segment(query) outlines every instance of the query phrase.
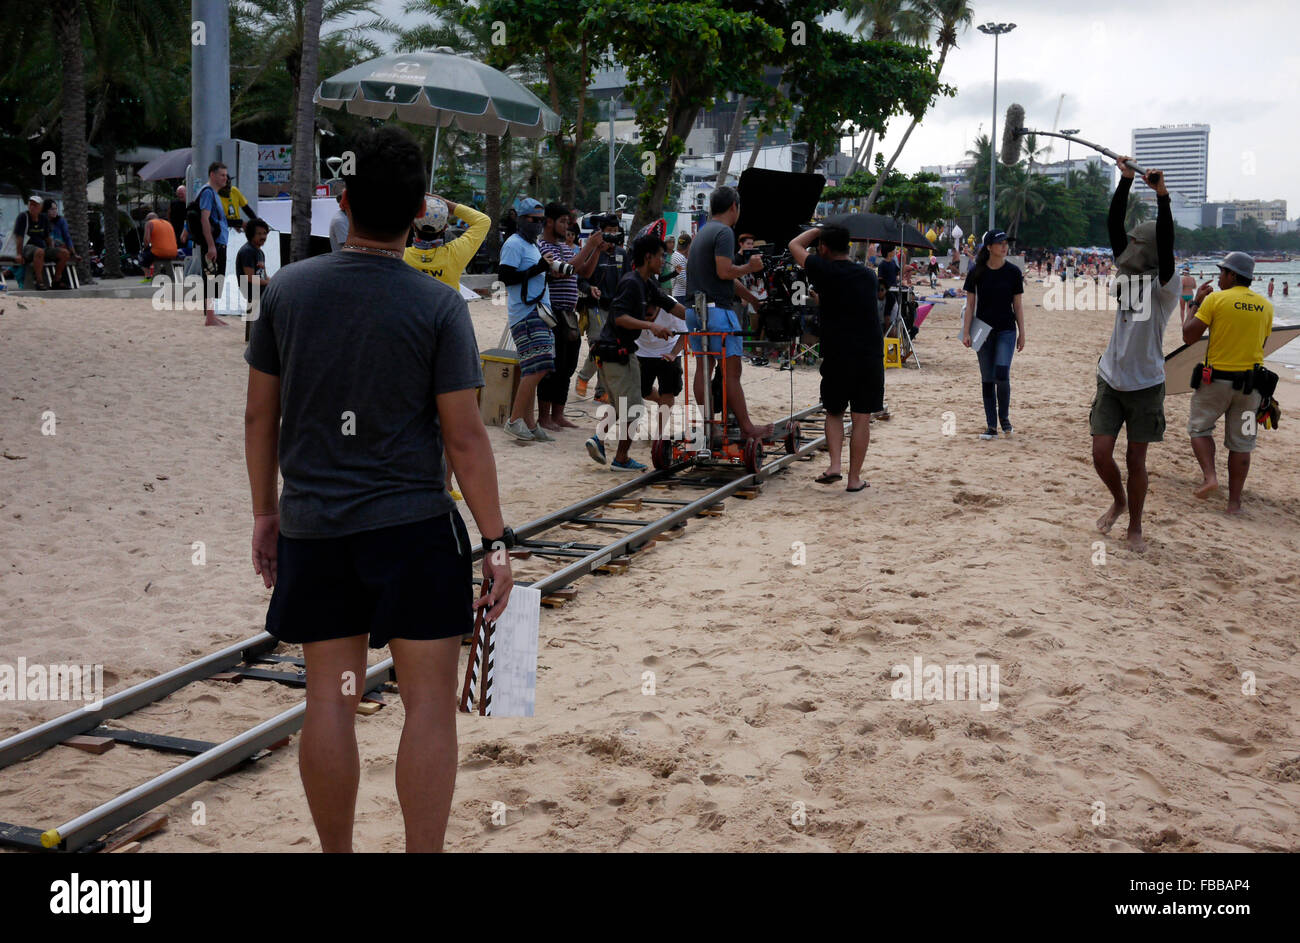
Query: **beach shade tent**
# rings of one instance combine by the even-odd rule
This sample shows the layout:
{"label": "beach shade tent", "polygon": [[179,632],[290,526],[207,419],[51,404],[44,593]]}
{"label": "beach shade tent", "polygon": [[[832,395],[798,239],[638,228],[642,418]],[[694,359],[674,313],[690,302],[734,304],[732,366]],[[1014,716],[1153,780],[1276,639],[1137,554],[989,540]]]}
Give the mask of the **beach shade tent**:
{"label": "beach shade tent", "polygon": [[823,220],[823,225],[834,225],[846,228],[849,232],[851,241],[882,242],[900,244],[906,247],[932,251],[934,247],[915,226],[887,216],[867,213],[842,213]]}
{"label": "beach shade tent", "polygon": [[183,179],[187,168],[191,162],[192,147],[185,147],[165,152],[160,156],[148,162],[138,171],[138,175],[141,179],[153,181],[176,179]]}
{"label": "beach shade tent", "polygon": [[442,128],[454,126],[462,130],[499,136],[509,133],[513,137],[534,138],[560,130],[560,118],[522,84],[501,71],[441,47],[437,50],[387,55],[359,64],[319,83],[313,101],[332,110],[345,107],[350,113],[385,119],[394,115],[402,121]]}

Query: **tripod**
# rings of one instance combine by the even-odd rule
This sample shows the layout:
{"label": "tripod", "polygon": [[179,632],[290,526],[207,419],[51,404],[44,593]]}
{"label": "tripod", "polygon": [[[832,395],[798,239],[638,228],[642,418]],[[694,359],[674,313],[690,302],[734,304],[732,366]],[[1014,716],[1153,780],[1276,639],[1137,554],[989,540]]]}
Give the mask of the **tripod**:
{"label": "tripod", "polygon": [[910,359],[917,370],[921,367],[911,334],[906,321],[906,306],[910,300],[911,290],[903,286],[897,286],[889,290],[896,293],[896,302],[893,307],[891,322],[885,332],[885,336],[891,336],[899,338],[900,358],[905,365]]}

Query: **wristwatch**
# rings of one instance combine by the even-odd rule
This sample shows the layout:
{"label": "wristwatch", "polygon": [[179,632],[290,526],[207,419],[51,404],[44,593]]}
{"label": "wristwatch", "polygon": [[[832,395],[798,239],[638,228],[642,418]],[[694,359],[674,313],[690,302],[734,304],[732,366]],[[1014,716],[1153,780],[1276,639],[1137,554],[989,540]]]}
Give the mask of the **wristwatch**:
{"label": "wristwatch", "polygon": [[495,549],[494,544],[501,543],[507,551],[516,547],[516,538],[512,528],[506,527],[502,535],[496,538],[484,538],[482,545],[484,555],[490,554]]}

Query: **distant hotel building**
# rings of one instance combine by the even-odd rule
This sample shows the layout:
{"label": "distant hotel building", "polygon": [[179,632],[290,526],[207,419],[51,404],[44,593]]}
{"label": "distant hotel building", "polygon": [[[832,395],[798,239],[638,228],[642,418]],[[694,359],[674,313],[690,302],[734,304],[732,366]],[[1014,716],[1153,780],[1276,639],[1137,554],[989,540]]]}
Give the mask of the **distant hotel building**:
{"label": "distant hotel building", "polygon": [[[1158,168],[1165,172],[1167,188],[1173,193],[1180,194],[1188,207],[1198,207],[1206,201],[1209,124],[1183,124],[1133,130],[1131,153],[1138,164],[1148,168]],[[1155,194],[1147,187],[1139,187],[1134,189],[1144,201],[1154,204]]]}
{"label": "distant hotel building", "polygon": [[[1237,225],[1241,220],[1249,218],[1257,219],[1271,230],[1278,231],[1279,224],[1285,224],[1287,220],[1287,200],[1237,200],[1235,201],[1209,202],[1202,205],[1202,226],[1214,228]],[[1280,231],[1289,231],[1283,227]]]}

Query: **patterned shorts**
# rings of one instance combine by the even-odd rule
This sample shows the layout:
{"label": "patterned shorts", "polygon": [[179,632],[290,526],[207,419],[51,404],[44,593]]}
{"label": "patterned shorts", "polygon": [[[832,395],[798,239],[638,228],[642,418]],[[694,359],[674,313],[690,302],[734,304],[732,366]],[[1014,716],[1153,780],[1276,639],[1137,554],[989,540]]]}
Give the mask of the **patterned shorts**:
{"label": "patterned shorts", "polygon": [[521,376],[544,374],[553,371],[555,367],[554,354],[554,336],[551,328],[534,312],[529,314],[521,321],[511,326],[510,330],[519,354]]}

